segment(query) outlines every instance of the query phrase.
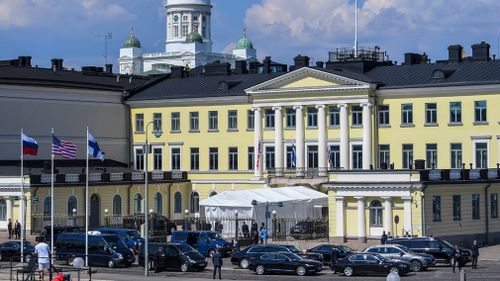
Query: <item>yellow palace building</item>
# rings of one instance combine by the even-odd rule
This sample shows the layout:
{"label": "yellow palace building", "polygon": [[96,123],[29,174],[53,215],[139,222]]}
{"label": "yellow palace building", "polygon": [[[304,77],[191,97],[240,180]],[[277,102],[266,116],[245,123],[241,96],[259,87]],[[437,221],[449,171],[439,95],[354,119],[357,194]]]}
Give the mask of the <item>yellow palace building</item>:
{"label": "yellow palace building", "polygon": [[[171,73],[127,94],[126,103],[131,107],[132,143],[135,169],[143,170],[145,135],[147,131],[151,147],[149,166],[152,170],[187,171],[192,190],[175,193],[174,198],[189,201],[189,216],[200,215],[199,201],[223,191],[297,185],[307,185],[329,194],[329,238],[335,241],[355,241],[378,240],[383,230],[397,236],[402,234],[443,236],[456,242],[476,238],[492,243],[500,239],[500,222],[498,218],[498,193],[500,189],[498,167],[500,160],[499,138],[500,112],[496,108],[500,101],[500,62],[489,57],[489,44],[483,43],[472,45],[472,57],[463,58],[461,45],[449,46],[449,59],[432,63],[420,54],[406,54],[404,63],[398,65],[384,59],[384,54],[378,50],[361,50],[356,57],[350,52],[330,52],[328,63],[318,62],[312,68],[308,57],[298,55],[289,70],[267,58],[261,63],[238,62],[232,71],[229,64],[214,63],[186,71],[181,68],[173,68]],[[184,210],[179,209],[174,212],[174,219],[182,219]]]}

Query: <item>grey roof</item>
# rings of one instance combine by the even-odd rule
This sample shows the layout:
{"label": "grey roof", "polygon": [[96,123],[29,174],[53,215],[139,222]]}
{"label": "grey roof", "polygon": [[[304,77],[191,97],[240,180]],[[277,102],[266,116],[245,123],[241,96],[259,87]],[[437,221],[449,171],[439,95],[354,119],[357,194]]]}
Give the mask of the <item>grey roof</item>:
{"label": "grey roof", "polygon": [[[380,88],[403,88],[426,87],[433,87],[461,85],[471,85],[500,83],[500,60],[480,61],[466,60],[459,63],[453,63],[443,62],[424,64],[404,65],[382,66],[377,67],[366,73],[368,75],[381,83]],[[442,71],[436,74],[443,78],[432,78],[436,71]]]}

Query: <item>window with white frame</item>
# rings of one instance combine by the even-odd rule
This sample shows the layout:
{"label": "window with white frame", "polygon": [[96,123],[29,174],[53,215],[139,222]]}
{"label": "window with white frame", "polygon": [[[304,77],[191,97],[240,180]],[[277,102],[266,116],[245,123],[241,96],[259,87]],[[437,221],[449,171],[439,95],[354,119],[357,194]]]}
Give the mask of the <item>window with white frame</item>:
{"label": "window with white frame", "polygon": [[218,112],[216,111],[209,111],[209,131],[214,131],[218,130]]}
{"label": "window with white frame", "polygon": [[181,168],[181,148],[179,147],[172,147],[171,150],[171,170],[180,170]]}
{"label": "window with white frame", "polygon": [[295,128],[296,124],[296,112],[294,108],[286,108],[286,128]]}
{"label": "window with white frame", "polygon": [[191,193],[190,198],[190,213],[199,213],[199,196],[198,192],[195,191]]}
{"label": "window with white frame", "polygon": [[135,147],[134,150],[135,158],[134,165],[134,169],[137,170],[141,171],[144,170],[144,148],[142,147]]}
{"label": "window with white frame", "polygon": [[162,196],[160,192],[156,192],[154,196],[154,211],[158,214],[162,214]]}
{"label": "window with white frame", "polygon": [[199,148],[195,147],[197,148],[191,148],[190,151],[190,169],[193,170],[199,170]]}
{"label": "window with white frame", "polygon": [[431,168],[434,169],[438,168],[438,159],[437,144],[426,144],[426,164],[427,168]]}
{"label": "window with white frame", "polygon": [[162,165],[163,161],[163,149],[160,147],[154,147],[153,150],[153,170],[161,170],[163,169]]}
{"label": "window with white frame", "polygon": [[199,112],[190,112],[190,131],[199,131]]}
{"label": "window with white frame", "polygon": [[172,112],[171,115],[171,131],[174,132],[179,132],[180,130],[180,113],[178,112]]}
{"label": "window with white frame", "polygon": [[229,150],[229,170],[238,170],[238,148],[236,147],[230,147]]}
{"label": "window with white frame", "polygon": [[142,195],[140,193],[136,193],[134,197],[134,203],[135,208],[134,210],[136,214],[138,213],[142,213]]}
{"label": "window with white frame", "polygon": [[267,170],[274,169],[275,167],[275,150],[274,146],[266,146],[265,149],[265,160],[266,168]]}
{"label": "window with white frame", "polygon": [[488,166],[488,144],[485,142],[476,142],[475,145],[475,167],[481,169],[487,168]]}
{"label": "window with white frame", "polygon": [[254,121],[255,115],[255,114],[254,110],[248,110],[247,113],[247,129],[249,130],[253,130],[255,125],[255,119]]}
{"label": "window with white frame", "polygon": [[67,212],[68,216],[72,216],[73,214],[73,209],[77,210],[77,198],[73,195],[69,197],[68,200]]}
{"label": "window with white frame", "polygon": [[462,113],[461,102],[450,102],[450,123],[461,123],[462,121]]}
{"label": "window with white frame", "polygon": [[437,104],[435,103],[427,103],[425,104],[426,110],[426,121],[425,119],[426,124],[436,124],[437,122]]}
{"label": "window with white frame", "polygon": [[216,147],[212,147],[210,148],[209,149],[209,169],[212,170],[218,170],[218,148]]}
{"label": "window with white frame", "polygon": [[413,124],[413,105],[411,104],[402,104],[402,125],[408,125]]}
{"label": "window with white frame", "polygon": [[160,113],[153,113],[153,120],[154,124],[153,129],[155,131],[161,131],[162,129],[162,114]]}
{"label": "window with white frame", "polygon": [[181,214],[182,212],[182,195],[178,190],[174,195],[174,213],[177,214]]}
{"label": "window with white frame", "polygon": [[370,202],[369,210],[370,214],[370,227],[382,227],[383,225],[383,208],[381,202],[377,200],[374,200]]}
{"label": "window with white frame", "polygon": [[136,114],[135,115],[135,132],[139,133],[144,132],[144,114],[142,113],[138,113]]}
{"label": "window with white frame", "polygon": [[308,145],[307,148],[307,160],[308,168],[317,168],[319,167],[318,152],[318,146],[316,145]]}
{"label": "window with white frame", "polygon": [[318,111],[316,107],[308,107],[307,110],[307,126],[313,128],[318,126]]}
{"label": "window with white frame", "polygon": [[474,102],[475,108],[475,122],[486,122],[487,120],[487,105],[485,100],[481,100],[483,101],[476,101]]}
{"label": "window with white frame", "polygon": [[237,130],[238,128],[237,111],[235,110],[229,110],[228,113],[228,130]]}
{"label": "window with white frame", "polygon": [[340,116],[339,107],[337,106],[329,106],[329,126],[331,127],[335,127],[340,125]]}
{"label": "window with white frame", "polygon": [[7,219],[7,204],[6,200],[2,199],[0,199],[0,221],[6,221]]}
{"label": "window with white frame", "polygon": [[248,147],[248,157],[247,162],[248,170],[250,170],[254,169],[254,147],[252,146],[253,147]]}
{"label": "window with white frame", "polygon": [[353,145],[352,148],[352,169],[361,169],[363,168],[362,153],[362,145]]}
{"label": "window with white frame", "polygon": [[329,162],[329,166],[332,168],[340,168],[340,146],[338,145],[330,145],[329,150],[330,148]]}
{"label": "window with white frame", "polygon": [[405,169],[411,169],[413,166],[413,144],[403,144],[402,147],[402,151],[403,157],[402,162],[402,168]]}
{"label": "window with white frame", "polygon": [[179,27],[178,25],[174,25],[173,28],[174,37],[179,37]]}
{"label": "window with white frame", "polygon": [[361,126],[362,124],[362,107],[360,106],[352,106],[351,115],[352,113],[352,126]]}
{"label": "window with white frame", "polygon": [[291,169],[295,168],[294,157],[295,152],[294,151],[293,152],[294,148],[293,146],[287,146],[286,149],[286,167],[287,169]]}
{"label": "window with white frame", "polygon": [[383,169],[387,169],[390,165],[390,145],[388,144],[380,144],[379,147],[379,168]]}
{"label": "window with white frame", "polygon": [[452,143],[451,146],[451,168],[453,169],[457,169],[462,168],[462,144],[460,143]]}
{"label": "window with white frame", "polygon": [[186,37],[188,34],[188,25],[182,25],[181,34],[182,32],[182,37]]}
{"label": "window with white frame", "polygon": [[120,195],[118,194],[116,194],[113,198],[113,215],[117,216],[122,214],[122,199]]}
{"label": "window with white frame", "polygon": [[275,124],[275,114],[274,110],[270,109],[266,109],[265,112],[265,127],[268,128],[274,128]]}
{"label": "window with white frame", "polygon": [[386,125],[384,126],[390,125],[390,121],[389,117],[390,117],[389,109],[389,105],[379,105],[378,108],[378,121],[379,125]]}

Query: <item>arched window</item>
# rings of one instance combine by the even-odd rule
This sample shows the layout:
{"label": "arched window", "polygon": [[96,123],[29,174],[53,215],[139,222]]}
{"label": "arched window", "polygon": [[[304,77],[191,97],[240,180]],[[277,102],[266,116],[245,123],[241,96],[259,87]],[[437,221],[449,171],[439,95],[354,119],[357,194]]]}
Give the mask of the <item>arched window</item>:
{"label": "arched window", "polygon": [[3,199],[1,199],[0,202],[0,221],[6,221],[7,219],[7,204],[5,200]]}
{"label": "arched window", "polygon": [[50,216],[51,214],[51,197],[46,197],[44,200],[43,208],[43,212],[44,216]]}
{"label": "arched window", "polygon": [[196,192],[192,192],[190,196],[190,212],[193,213],[199,213],[199,194]]}
{"label": "arched window", "polygon": [[180,192],[176,192],[174,196],[174,213],[182,213],[182,196]]}
{"label": "arched window", "polygon": [[135,202],[135,213],[141,213],[142,211],[142,195],[140,193],[136,193],[135,196],[134,200]]}
{"label": "arched window", "polygon": [[162,197],[161,193],[157,192],[156,194],[155,192],[154,203],[154,209],[156,213],[161,214],[162,212]]}
{"label": "arched window", "polygon": [[211,191],[210,190],[209,197],[210,197],[214,196],[218,194],[217,191],[213,191],[215,190]]}
{"label": "arched window", "polygon": [[113,215],[117,216],[122,214],[122,200],[120,195],[118,194],[116,194],[113,198]]}
{"label": "arched window", "polygon": [[[68,216],[72,216],[73,214],[73,208],[76,211],[77,210],[77,198],[74,196],[70,196],[68,199],[68,205],[67,212]],[[77,213],[75,211],[75,214]]]}
{"label": "arched window", "polygon": [[383,225],[383,210],[381,202],[377,200],[375,200],[370,203],[370,226],[373,227],[382,227]]}

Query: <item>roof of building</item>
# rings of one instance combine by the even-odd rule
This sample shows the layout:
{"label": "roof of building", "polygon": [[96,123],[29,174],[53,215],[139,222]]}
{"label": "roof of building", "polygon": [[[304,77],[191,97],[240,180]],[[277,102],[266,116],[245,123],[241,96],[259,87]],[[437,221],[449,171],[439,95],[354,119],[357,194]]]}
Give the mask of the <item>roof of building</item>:
{"label": "roof of building", "polygon": [[141,48],[141,44],[140,42],[135,35],[132,29],[131,31],[128,38],[126,40],[123,45],[123,48]]}
{"label": "roof of building", "polygon": [[242,37],[242,38],[238,41],[235,48],[238,49],[254,49],[253,44],[250,39],[248,39],[246,32],[245,30]]}
{"label": "roof of building", "polygon": [[193,31],[187,35],[185,41],[185,43],[203,43],[203,38],[197,31]]}

